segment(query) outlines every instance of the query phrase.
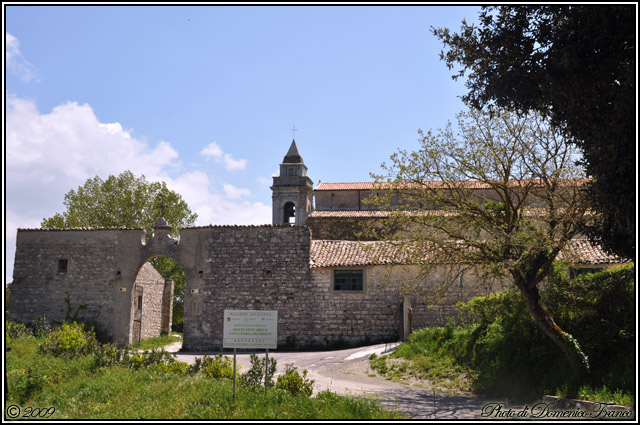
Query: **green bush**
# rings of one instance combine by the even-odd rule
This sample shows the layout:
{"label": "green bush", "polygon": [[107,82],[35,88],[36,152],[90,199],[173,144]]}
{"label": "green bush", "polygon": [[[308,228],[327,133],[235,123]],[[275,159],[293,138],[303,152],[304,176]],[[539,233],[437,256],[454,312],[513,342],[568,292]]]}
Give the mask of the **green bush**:
{"label": "green bush", "polygon": [[[240,375],[238,382],[245,387],[254,390],[264,386],[266,358],[259,358],[254,354],[250,354],[251,367],[247,372]],[[274,384],[274,380],[273,378],[277,369],[277,361],[272,357],[269,361],[269,387],[273,388]]]}
{"label": "green bush", "polygon": [[53,326],[49,323],[46,315],[42,315],[36,317],[33,322],[33,332],[36,337],[45,337],[49,335],[54,330]]}
{"label": "green bush", "polygon": [[[394,352],[393,357],[402,357],[414,360],[414,369],[418,366],[434,369],[453,361],[453,368],[461,366],[471,379],[470,389],[488,395],[521,398],[537,398],[545,393],[552,394],[562,390],[563,395],[576,396],[580,386],[588,385],[594,388],[607,388],[614,393],[619,390],[633,394],[635,381],[635,316],[634,271],[633,265],[593,274],[582,275],[575,279],[568,279],[562,265],[557,265],[547,282],[541,289],[541,300],[561,328],[574,337],[590,360],[592,373],[577,380],[564,354],[555,344],[539,330],[520,292],[512,291],[476,298],[459,306],[461,325],[454,328],[451,323],[444,327],[430,328],[414,332],[407,341]],[[384,373],[386,364],[377,359],[371,361],[372,368]]]}
{"label": "green bush", "polygon": [[40,351],[57,356],[62,356],[71,358],[90,354],[97,349],[98,343],[93,332],[86,331],[83,324],[74,323],[64,323],[57,329],[49,334],[49,335],[40,347]]}
{"label": "green bush", "polygon": [[202,371],[207,377],[217,379],[225,378],[228,379],[233,379],[233,361],[228,357],[219,354],[212,358],[207,356],[202,357]]}
{"label": "green bush", "polygon": [[9,321],[5,321],[5,335],[10,338],[14,338],[31,337],[33,336],[33,331],[23,323],[18,323]]}
{"label": "green bush", "polygon": [[302,377],[298,372],[296,367],[291,363],[285,365],[285,373],[277,377],[276,388],[287,391],[295,396],[299,394],[302,394],[307,397],[311,396],[313,392],[313,388],[314,380],[307,379],[307,375],[308,371],[305,369],[302,373]]}
{"label": "green bush", "polygon": [[566,267],[561,263],[556,266],[547,285],[542,292],[542,301],[548,308],[559,325],[578,340],[584,352],[589,358],[592,373],[588,380],[590,385],[632,391],[635,385],[636,364],[635,359],[635,269],[633,263],[596,273],[581,275],[574,279],[567,278]]}

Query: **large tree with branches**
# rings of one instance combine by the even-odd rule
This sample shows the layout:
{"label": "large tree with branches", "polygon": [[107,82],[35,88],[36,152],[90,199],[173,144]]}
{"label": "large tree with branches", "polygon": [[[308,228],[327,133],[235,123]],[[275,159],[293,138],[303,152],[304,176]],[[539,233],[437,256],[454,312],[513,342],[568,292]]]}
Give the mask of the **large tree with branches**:
{"label": "large tree with branches", "polygon": [[373,176],[379,184],[378,196],[371,201],[379,208],[391,210],[386,229],[411,229],[407,232],[388,232],[382,238],[394,241],[412,263],[422,264],[424,275],[449,268],[455,274],[463,267],[474,270],[477,276],[507,279],[520,290],[537,325],[567,356],[577,372],[587,372],[588,360],[573,337],[559,327],[540,301],[539,286],[548,274],[556,257],[580,231],[589,219],[588,206],[582,188],[585,182],[584,173],[576,165],[572,150],[564,137],[539,116],[531,115],[524,117],[506,113],[491,116],[476,110],[458,115],[458,132],[450,125],[436,133],[420,133],[420,148],[414,152],[400,151],[392,155],[390,163],[381,165],[385,173]]}
{"label": "large tree with branches", "polygon": [[463,22],[460,31],[454,34],[447,28],[434,28],[433,32],[446,45],[441,57],[451,69],[458,67],[453,79],[465,77],[469,92],[462,98],[472,107],[481,108],[493,106],[521,111],[536,111],[549,117],[582,152],[586,172],[591,178],[587,186],[593,211],[597,213],[587,229],[590,237],[610,252],[629,258],[635,257],[636,115],[636,67],[637,5],[538,5],[485,7],[480,14],[478,25]]}

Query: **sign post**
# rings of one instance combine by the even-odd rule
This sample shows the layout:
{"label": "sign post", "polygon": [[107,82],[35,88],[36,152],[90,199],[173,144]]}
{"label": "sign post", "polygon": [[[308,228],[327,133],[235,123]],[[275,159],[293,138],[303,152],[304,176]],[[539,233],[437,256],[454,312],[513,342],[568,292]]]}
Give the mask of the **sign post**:
{"label": "sign post", "polygon": [[234,401],[235,403],[236,370],[236,348],[261,349],[266,349],[265,368],[265,393],[268,388],[268,349],[277,349],[277,310],[224,310],[223,341],[223,348],[234,348]]}

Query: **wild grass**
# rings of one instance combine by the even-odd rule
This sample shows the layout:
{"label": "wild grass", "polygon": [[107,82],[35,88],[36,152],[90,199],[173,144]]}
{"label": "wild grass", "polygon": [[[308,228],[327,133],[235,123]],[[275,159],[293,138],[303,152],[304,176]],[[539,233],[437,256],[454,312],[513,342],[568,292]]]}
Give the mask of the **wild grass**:
{"label": "wild grass", "polygon": [[213,379],[202,373],[191,375],[178,373],[164,372],[157,368],[137,369],[120,366],[98,367],[92,356],[81,356],[72,358],[58,357],[40,352],[39,346],[44,340],[33,337],[7,338],[11,350],[7,355],[7,375],[9,387],[7,406],[18,405],[24,413],[26,407],[34,408],[55,407],[55,412],[48,420],[71,419],[114,419],[118,420],[147,419],[401,419],[400,413],[384,410],[376,400],[343,397],[329,392],[321,392],[310,398],[303,395],[295,396],[286,391],[270,388],[268,392],[251,390],[238,385],[235,404],[233,400],[233,382],[228,379]]}
{"label": "wild grass", "polygon": [[182,334],[174,332],[170,335],[163,335],[143,340],[139,343],[131,346],[132,349],[141,350],[150,350],[155,348],[159,348],[178,342],[182,342]]}

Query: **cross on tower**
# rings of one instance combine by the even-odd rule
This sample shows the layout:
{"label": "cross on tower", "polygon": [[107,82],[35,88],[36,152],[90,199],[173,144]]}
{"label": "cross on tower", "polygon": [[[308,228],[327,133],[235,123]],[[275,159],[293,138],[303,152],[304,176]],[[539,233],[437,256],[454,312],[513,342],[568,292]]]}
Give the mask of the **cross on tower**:
{"label": "cross on tower", "polygon": [[164,217],[164,211],[166,207],[165,203],[163,202],[165,201],[161,201],[160,207],[161,213],[161,217]]}
{"label": "cross on tower", "polygon": [[295,124],[291,130],[293,134],[293,139],[295,139],[295,131],[299,130],[295,128]]}

